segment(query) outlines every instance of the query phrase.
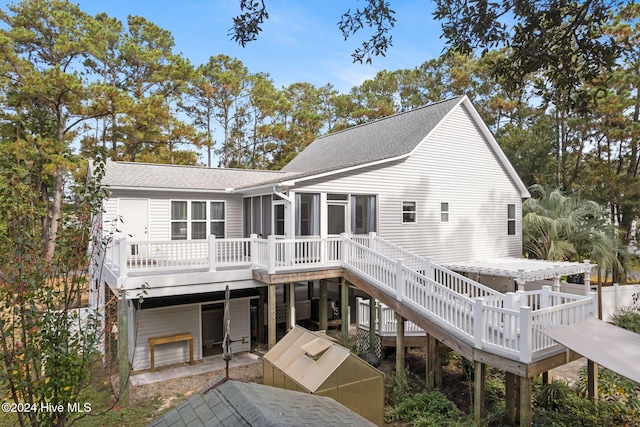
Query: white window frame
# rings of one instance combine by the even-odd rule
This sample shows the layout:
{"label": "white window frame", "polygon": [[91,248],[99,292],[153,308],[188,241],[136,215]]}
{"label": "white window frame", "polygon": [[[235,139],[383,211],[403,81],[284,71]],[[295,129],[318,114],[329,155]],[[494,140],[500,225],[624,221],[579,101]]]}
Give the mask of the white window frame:
{"label": "white window frame", "polygon": [[[205,240],[210,233],[212,223],[223,223],[224,235],[215,237],[220,238],[226,238],[227,204],[225,200],[220,200],[174,199],[176,200],[170,200],[169,207],[169,220],[170,226],[169,228],[170,240]],[[186,212],[186,219],[173,219],[172,215],[174,202],[177,203],[186,203],[187,207]],[[204,239],[196,239],[192,238],[192,223],[201,223],[206,222],[206,231]],[[192,203],[204,203],[206,210],[205,219],[192,219]],[[179,222],[186,222],[186,239],[179,239],[174,237],[173,232],[173,224]],[[223,219],[212,219],[211,204],[214,203],[223,203]]]}
{"label": "white window frame", "polygon": [[449,223],[450,221],[450,203],[448,202],[441,202],[440,205],[440,222],[443,223]]}
{"label": "white window frame", "polygon": [[[516,204],[507,204],[507,235],[511,236],[514,235],[514,236],[518,234],[517,229],[517,209]],[[510,208],[513,207],[513,217],[510,216]],[[509,232],[511,231],[511,223],[513,227],[513,233]]]}
{"label": "white window frame", "polygon": [[[405,224],[412,224],[417,223],[417,201],[407,200],[403,200],[401,205],[402,209],[402,223]],[[413,204],[413,209],[411,210],[406,210],[405,208],[405,204]],[[413,219],[411,220],[412,219],[405,220],[405,214],[413,214]]]}

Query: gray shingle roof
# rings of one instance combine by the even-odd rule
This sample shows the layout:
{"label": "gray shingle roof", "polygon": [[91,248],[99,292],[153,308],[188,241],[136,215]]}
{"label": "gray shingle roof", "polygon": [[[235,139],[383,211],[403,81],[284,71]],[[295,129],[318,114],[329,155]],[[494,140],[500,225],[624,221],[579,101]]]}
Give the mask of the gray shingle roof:
{"label": "gray shingle roof", "polygon": [[102,184],[114,187],[145,188],[180,189],[223,191],[228,188],[238,188],[259,185],[264,182],[277,181],[296,174],[274,171],[238,169],[208,168],[204,167],[138,163],[107,161],[106,169]]}
{"label": "gray shingle roof", "polygon": [[451,99],[415,109],[407,112],[401,113],[318,138],[300,153],[288,164],[282,170],[288,172],[303,172],[307,175],[346,168],[392,158],[408,154],[425,138],[460,101],[461,97]]}
{"label": "gray shingle roof", "polygon": [[151,423],[149,427],[208,426],[252,426],[256,427],[295,426],[321,427],[330,426],[375,426],[371,422],[351,411],[331,398],[252,383],[247,383],[230,380],[220,383],[220,379],[213,383],[218,385],[204,389]]}

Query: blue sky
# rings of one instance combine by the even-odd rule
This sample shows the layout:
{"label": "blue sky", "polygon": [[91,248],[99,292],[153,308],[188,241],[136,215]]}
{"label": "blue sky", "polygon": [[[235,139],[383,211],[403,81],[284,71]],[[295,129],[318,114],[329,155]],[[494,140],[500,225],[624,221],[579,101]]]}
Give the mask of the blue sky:
{"label": "blue sky", "polygon": [[258,39],[243,48],[231,40],[227,34],[234,16],[239,13],[239,0],[78,0],[82,10],[93,15],[102,11],[125,22],[128,15],[140,15],[172,33],[176,43],[175,51],[180,52],[195,65],[205,64],[210,56],[225,54],[240,59],[252,73],[267,72],[278,87],[306,81],[320,87],[331,82],[340,92],[346,92],[383,69],[390,70],[414,67],[441,55],[444,44],[440,36],[440,24],[432,19],[432,3],[424,0],[391,0],[391,8],[395,10],[397,22],[393,32],[393,44],[386,57],[375,57],[371,65],[354,64],[350,55],[365,35],[345,42],[337,26],[342,14],[350,8],[364,7],[364,0],[266,0],[270,18],[263,26],[263,32]]}

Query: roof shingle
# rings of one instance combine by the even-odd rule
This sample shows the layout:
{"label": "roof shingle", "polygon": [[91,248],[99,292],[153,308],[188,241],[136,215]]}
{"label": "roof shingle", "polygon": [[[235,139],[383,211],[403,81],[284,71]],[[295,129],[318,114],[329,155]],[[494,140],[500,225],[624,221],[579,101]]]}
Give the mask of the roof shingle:
{"label": "roof shingle", "polygon": [[307,147],[281,170],[288,172],[302,172],[306,175],[331,171],[393,158],[411,153],[416,147],[460,101],[461,97],[451,99],[390,116],[368,123],[350,128],[318,138]]}

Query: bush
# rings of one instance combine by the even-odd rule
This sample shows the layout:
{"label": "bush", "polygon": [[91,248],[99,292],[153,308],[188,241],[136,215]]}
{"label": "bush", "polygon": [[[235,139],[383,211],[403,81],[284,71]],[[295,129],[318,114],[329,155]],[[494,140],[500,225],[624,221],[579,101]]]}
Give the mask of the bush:
{"label": "bush", "polygon": [[431,391],[416,394],[412,396],[408,396],[395,406],[388,410],[385,416],[385,422],[390,423],[394,421],[402,421],[407,422],[416,427],[462,426],[471,425],[462,412],[458,409],[454,403],[449,400],[440,391]]}

